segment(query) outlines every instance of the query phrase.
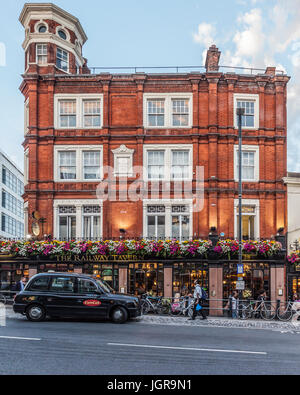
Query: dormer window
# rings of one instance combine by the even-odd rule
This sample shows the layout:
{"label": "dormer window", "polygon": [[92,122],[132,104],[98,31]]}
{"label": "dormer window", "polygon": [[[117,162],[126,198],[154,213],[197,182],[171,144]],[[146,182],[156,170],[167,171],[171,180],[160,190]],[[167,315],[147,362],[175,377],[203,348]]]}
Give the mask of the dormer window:
{"label": "dormer window", "polygon": [[59,37],[63,39],[63,40],[67,40],[67,36],[65,32],[63,30],[59,30],[58,33]]}

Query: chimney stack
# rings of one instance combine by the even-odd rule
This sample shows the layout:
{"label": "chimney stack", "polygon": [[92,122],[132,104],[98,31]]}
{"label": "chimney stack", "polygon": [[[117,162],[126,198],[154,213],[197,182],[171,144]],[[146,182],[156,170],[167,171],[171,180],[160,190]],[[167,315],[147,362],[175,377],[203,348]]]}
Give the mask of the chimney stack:
{"label": "chimney stack", "polygon": [[206,62],[205,66],[206,70],[206,72],[218,72],[219,70],[219,62],[221,54],[221,53],[216,46],[217,45],[212,45],[207,52]]}

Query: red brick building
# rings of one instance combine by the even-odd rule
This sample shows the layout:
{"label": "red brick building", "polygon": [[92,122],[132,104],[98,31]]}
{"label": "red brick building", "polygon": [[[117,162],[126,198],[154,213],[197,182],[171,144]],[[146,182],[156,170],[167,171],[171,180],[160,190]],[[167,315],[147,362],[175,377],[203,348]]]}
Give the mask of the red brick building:
{"label": "red brick building", "polygon": [[[272,67],[254,73],[250,70],[240,74],[230,71],[221,72],[219,65],[220,53],[214,45],[208,50],[205,68],[186,73],[93,73],[82,54],[82,48],[87,39],[79,20],[52,4],[26,4],[19,19],[25,30],[25,69],[21,91],[25,98],[25,203],[27,211],[27,232],[31,233],[33,219],[31,214],[36,211],[46,219],[42,233],[58,238],[115,238],[121,235],[130,238],[207,238],[210,232],[224,233],[226,238],[237,238],[238,208],[237,158],[238,137],[236,108],[244,107],[247,113],[243,118],[243,237],[250,239],[268,239],[274,237],[280,228],[286,229],[286,187],[282,179],[286,175],[287,133],[286,88],[289,78]],[[103,201],[96,195],[97,185],[108,180],[105,167],[114,168],[110,185],[117,193],[116,199]],[[204,170],[203,210],[193,210],[193,198],[203,199],[197,188],[198,167]],[[191,183],[193,196],[189,198],[177,198],[173,188],[176,182]],[[140,197],[137,201],[118,195],[124,190],[126,177],[128,186],[135,189]],[[135,184],[141,176],[146,186],[152,184],[152,196],[142,195],[142,187]],[[163,199],[163,189],[170,184],[170,197]],[[144,167],[143,174],[136,174],[135,166]]]}

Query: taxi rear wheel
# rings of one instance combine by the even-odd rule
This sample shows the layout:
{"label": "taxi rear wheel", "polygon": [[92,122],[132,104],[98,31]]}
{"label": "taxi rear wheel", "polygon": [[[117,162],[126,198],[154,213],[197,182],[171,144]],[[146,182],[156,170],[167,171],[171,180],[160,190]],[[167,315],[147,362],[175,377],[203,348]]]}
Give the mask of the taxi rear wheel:
{"label": "taxi rear wheel", "polygon": [[126,309],[120,306],[115,308],[114,308],[111,314],[111,318],[114,323],[121,324],[125,323],[128,319],[128,313]]}
{"label": "taxi rear wheel", "polygon": [[46,312],[44,308],[40,305],[30,305],[26,310],[26,316],[29,321],[36,322],[41,322],[45,320],[46,316]]}

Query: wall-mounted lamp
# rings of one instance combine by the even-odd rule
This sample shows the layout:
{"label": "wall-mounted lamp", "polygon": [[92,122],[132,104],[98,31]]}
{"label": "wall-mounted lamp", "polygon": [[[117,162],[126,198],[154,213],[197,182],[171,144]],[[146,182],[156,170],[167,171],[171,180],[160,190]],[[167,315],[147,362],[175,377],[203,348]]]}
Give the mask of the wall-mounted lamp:
{"label": "wall-mounted lamp", "polygon": [[126,231],[126,230],[122,228],[120,230],[119,228],[120,235],[120,239],[123,239],[124,235],[125,237]]}

